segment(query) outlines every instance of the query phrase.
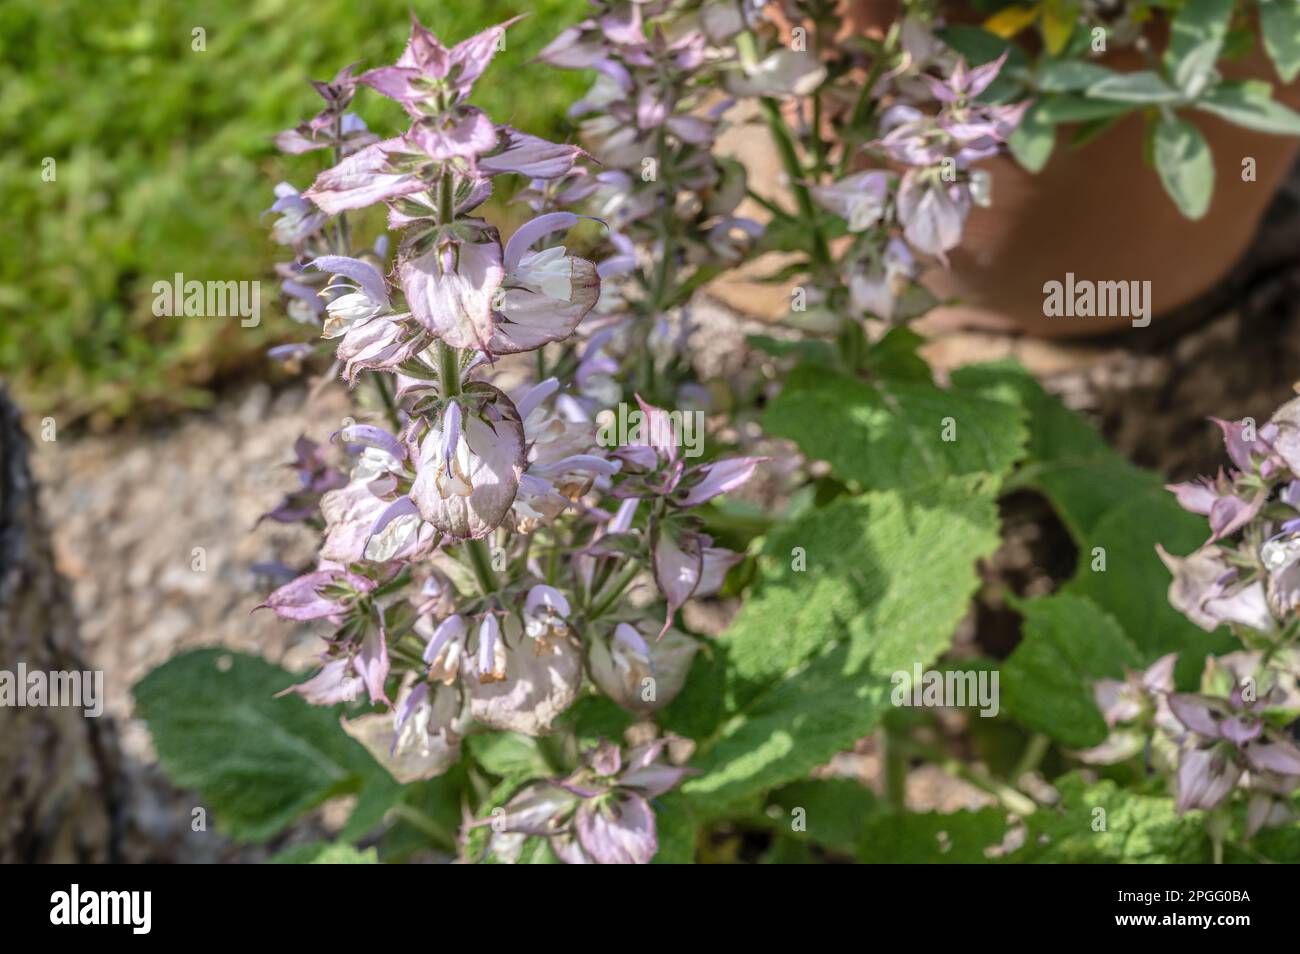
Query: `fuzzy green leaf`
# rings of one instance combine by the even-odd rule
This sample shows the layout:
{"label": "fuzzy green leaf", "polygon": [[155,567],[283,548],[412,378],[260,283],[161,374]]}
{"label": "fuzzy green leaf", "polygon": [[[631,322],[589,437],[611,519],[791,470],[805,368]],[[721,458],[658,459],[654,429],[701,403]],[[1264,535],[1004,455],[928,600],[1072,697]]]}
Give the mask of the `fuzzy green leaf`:
{"label": "fuzzy green leaf", "polygon": [[757,584],[730,629],[716,641],[715,650],[726,658],[724,694],[731,717],[701,742],[693,764],[703,773],[687,782],[684,790],[711,811],[749,794],[801,777],[872,729],[889,704],[891,674],[931,662],[946,649],[978,583],[974,563],[997,547],[998,525],[991,481],[967,478],[907,491],[878,492],[840,499],[794,526],[783,527],[768,538]]}
{"label": "fuzzy green leaf", "polygon": [[1002,667],[1002,699],[1005,710],[1025,726],[1044,732],[1069,748],[1084,748],[1102,743],[1108,731],[1093,698],[1093,684],[1102,677],[1123,678],[1125,668],[1138,668],[1140,655],[1114,618],[1084,597],[1059,594],[1017,605],[1025,618],[1023,639]]}
{"label": "fuzzy green leaf", "polygon": [[1147,105],[1177,102],[1181,97],[1180,92],[1172,87],[1153,71],[1138,71],[1130,73],[1114,73],[1095,82],[1087,88],[1086,94],[1089,98],[1121,103]]}
{"label": "fuzzy green leaf", "polygon": [[1197,108],[1214,114],[1239,126],[1270,134],[1295,136],[1300,135],[1300,115],[1283,104],[1273,99],[1271,88],[1267,83],[1255,81],[1222,83],[1207,92],[1196,104]]}
{"label": "fuzzy green leaf", "polygon": [[1300,6],[1289,0],[1262,0],[1259,7],[1260,31],[1264,46],[1283,82],[1290,84],[1300,73]]}
{"label": "fuzzy green leaf", "polygon": [[764,414],[764,428],[770,433],[794,439],[810,457],[828,461],[837,476],[871,489],[912,487],[952,477],[980,473],[1005,474],[1021,456],[1027,435],[1020,407],[917,380],[869,382],[837,374],[823,367],[799,366],[791,373],[783,388]]}
{"label": "fuzzy green leaf", "polygon": [[1208,145],[1199,130],[1188,121],[1175,117],[1162,117],[1156,124],[1154,132],[1154,158],[1157,171],[1166,191],[1186,218],[1196,220],[1202,218],[1208,210],[1214,187],[1215,169]]}
{"label": "fuzzy green leaf", "polygon": [[378,801],[398,795],[399,787],[359,744],[340,730],[338,709],[312,706],[295,696],[276,698],[276,693],[302,678],[256,657],[212,648],[178,655],[150,673],[135,686],[136,712],[147,722],[164,769],[175,784],[196,790],[213,811],[217,827],[238,840],[263,841],[331,796],[360,792],[365,787],[375,788]]}

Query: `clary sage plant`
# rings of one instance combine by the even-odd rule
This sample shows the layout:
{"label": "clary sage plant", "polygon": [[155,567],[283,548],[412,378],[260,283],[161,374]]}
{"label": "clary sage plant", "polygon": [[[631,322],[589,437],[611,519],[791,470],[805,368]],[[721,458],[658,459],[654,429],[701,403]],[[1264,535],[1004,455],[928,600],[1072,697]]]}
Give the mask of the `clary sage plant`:
{"label": "clary sage plant", "polygon": [[[566,182],[583,152],[496,123],[466,100],[505,36],[506,23],[448,48],[416,20],[406,50],[393,66],[339,76],[322,90],[326,111],[280,138],[292,147],[329,146],[339,159],[301,196],[284,187],[277,205],[289,218],[276,226],[298,254],[288,271],[321,274],[322,330],[348,383],[373,379],[391,413],[391,430],[368,423],[343,428],[330,438],[354,458],[345,478],[330,478],[319,448],[303,448],[302,485],[318,490],[325,537],[317,566],[273,592],[265,604],[286,620],[327,620],[333,628],[319,673],[293,689],[313,704],[331,705],[364,697],[390,713],[371,712],[344,723],[401,782],[438,776],[458,761],[464,735],[487,729],[545,736],[581,693],[584,668],[597,689],[632,712],[650,712],[671,701],[682,683],[696,643],[671,625],[685,600],[715,592],[739,555],[714,545],[692,520],[691,510],[746,482],[760,460],[737,456],[694,465],[679,454],[680,436],[666,411],[642,403],[630,441],[611,448],[598,443],[594,400],[578,389],[579,362],[547,375],[544,353],[520,366],[507,360],[570,338],[600,299],[603,277],[620,272],[618,260],[597,265],[547,241],[580,222],[572,211],[546,211],[518,227],[504,243],[496,228],[474,214],[501,176],[524,176],[539,194]],[[657,848],[654,816],[645,798],[673,787],[686,770],[661,763],[666,737],[621,755],[617,747],[601,749],[589,762],[592,792],[571,781],[545,819],[530,788],[508,803],[501,831],[577,833],[559,853],[602,862],[647,862]],[[391,284],[385,260],[355,257],[346,214],[382,202],[389,205],[389,226],[399,234]],[[412,119],[404,134],[377,141],[346,108],[359,85],[398,101]],[[628,592],[643,570],[653,575],[662,605],[634,605]],[[298,496],[277,511],[300,517]]]}
{"label": "clary sage plant", "polygon": [[[592,88],[571,110],[578,144],[551,142],[493,120],[469,101],[506,38],[507,22],[449,47],[417,21],[397,62],[315,83],[322,111],[276,139],[281,150],[329,157],[311,186],[277,185],[272,234],[290,256],[277,267],[289,313],[308,333],[273,353],[293,365],[329,369],[358,398],[357,418],[295,446],[296,488],[267,516],[320,530],[321,550],[263,605],[322,632],[319,666],[297,677],[245,656],[216,678],[213,653],[180,657],[136,689],[165,766],[204,794],[232,835],[265,840],[326,798],[356,799],[327,857],[600,863],[736,859],[758,839],[768,860],[979,861],[1275,860],[1294,854],[1293,798],[1300,754],[1290,738],[1300,465],[1294,409],[1257,430],[1225,423],[1234,472],[1177,488],[1177,501],[1211,520],[1211,542],[1154,475],[1132,466],[1012,363],[971,365],[936,379],[910,323],[936,305],[923,280],[963,242],[969,217],[998,198],[987,160],[1005,151],[1042,158],[1047,103],[1142,105],[1087,64],[1069,64],[1101,22],[1141,26],[1149,5],[1082,4],[1064,25],[1041,4],[980,4],[985,27],[944,24],[941,3],[909,1],[881,34],[847,36],[831,0],[595,0],[589,14],[537,53],[542,64],[590,74]],[[1202,106],[1246,94],[1212,72],[1236,11],[1217,0],[1161,4],[1180,39],[1161,68],[1182,85],[1152,121],[1177,124],[1195,77]],[[790,310],[763,333],[724,343],[741,357],[734,377],[702,379],[695,357],[711,335],[710,285],[740,267],[789,291]],[[1073,572],[1030,589],[995,577],[1003,511],[1028,494],[1046,499],[1078,556]],[[906,780],[920,763],[940,766],[980,804],[951,814],[915,811]],[[383,138],[353,113],[354,99],[377,94],[401,104],[410,126]],[[173,701],[204,702],[206,737],[246,754],[238,764],[205,758]],[[772,145],[781,180],[750,181],[744,156],[724,146],[735,132]],[[875,791],[836,773],[837,754],[866,745],[880,767]],[[1015,650],[980,644],[981,621],[1009,610],[1021,619]],[[248,706],[284,730],[256,741],[236,737]],[[1047,31],[1037,63],[1009,40],[1031,28]],[[386,210],[386,233],[363,235],[371,206]],[[1157,547],[1176,577],[1169,606]],[[1269,99],[1273,125],[1297,121]]]}

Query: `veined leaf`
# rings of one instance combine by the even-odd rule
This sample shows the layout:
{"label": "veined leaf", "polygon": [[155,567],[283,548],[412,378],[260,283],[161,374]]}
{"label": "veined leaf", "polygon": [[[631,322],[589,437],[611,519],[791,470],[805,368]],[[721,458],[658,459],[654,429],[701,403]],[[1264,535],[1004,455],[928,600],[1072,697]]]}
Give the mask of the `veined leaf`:
{"label": "veined leaf", "polygon": [[368,803],[372,807],[388,794],[394,802],[401,789],[359,744],[340,730],[338,708],[312,706],[296,696],[276,698],[275,694],[301,678],[257,657],[215,649],[205,649],[178,655],[150,673],[135,686],[136,708],[148,725],[164,769],[176,784],[197,790],[213,811],[218,828],[239,839],[263,841],[330,796],[359,792],[365,787],[376,789]]}
{"label": "veined leaf", "polygon": [[809,457],[826,460],[838,476],[872,489],[915,486],[965,474],[1005,474],[1020,457],[1027,435],[1019,406],[917,380],[869,382],[841,375],[822,367],[799,366],[789,376],[782,390],[764,414],[764,428],[770,433],[793,439]]}
{"label": "veined leaf", "polygon": [[1108,730],[1093,698],[1093,684],[1102,677],[1122,678],[1126,668],[1138,669],[1141,656],[1115,619],[1087,598],[1065,593],[1015,604],[1025,618],[1023,639],[1003,665],[1001,689],[1004,709],[1022,724],[1045,733],[1071,749],[1096,745],[1104,741]]}
{"label": "veined leaf", "polygon": [[855,779],[847,778],[804,779],[783,787],[771,794],[770,803],[781,811],[783,819],[792,822],[798,817],[803,827],[794,829],[795,835],[850,854],[854,853],[859,834],[864,824],[882,808],[873,791]]}
{"label": "veined leaf", "polygon": [[1053,782],[1061,796],[1058,804],[1029,815],[1023,847],[1007,856],[1007,861],[1049,863],[1209,863],[1213,858],[1202,812],[1191,812],[1179,817],[1169,796],[1144,794],[1121,788],[1111,779],[1089,784],[1079,775],[1073,772]]}
{"label": "veined leaf", "polygon": [[996,807],[945,813],[936,812],[881,814],[870,820],[864,828],[858,840],[858,858],[863,862],[885,864],[969,864],[988,863],[997,859],[997,849],[1005,838],[1009,827],[1005,810]]}
{"label": "veined leaf", "polygon": [[1024,819],[1024,832],[1013,831],[1004,809],[988,808],[973,811],[914,813],[879,816],[868,823],[859,841],[859,858],[870,863],[1209,863],[1213,855],[1202,812],[1177,815],[1172,798],[1124,789],[1109,779],[1090,784],[1075,772],[1054,781],[1060,796],[1059,803],[1041,808]]}
{"label": "veined leaf", "polygon": [[652,864],[692,864],[695,859],[696,821],[688,799],[679,792],[673,791],[655,799],[653,805],[659,849],[652,860]]}
{"label": "veined leaf", "polygon": [[727,658],[725,696],[732,716],[702,741],[693,764],[702,772],[683,787],[701,811],[715,811],[754,792],[800,778],[871,730],[889,705],[891,674],[931,662],[946,649],[978,583],[974,562],[997,548],[998,525],[991,480],[967,477],[921,488],[843,497],[794,526],[785,527],[769,536],[762,559],[760,579],[730,629],[716,643]]}

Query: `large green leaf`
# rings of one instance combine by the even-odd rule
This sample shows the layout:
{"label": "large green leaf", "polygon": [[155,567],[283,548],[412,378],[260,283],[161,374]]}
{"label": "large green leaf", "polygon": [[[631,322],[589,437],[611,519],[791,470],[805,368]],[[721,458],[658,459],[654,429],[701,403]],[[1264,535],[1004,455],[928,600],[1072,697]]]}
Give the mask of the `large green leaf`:
{"label": "large green leaf", "polygon": [[[1180,652],[1178,673],[1186,677],[1198,670],[1206,651],[1229,651],[1233,642],[1224,632],[1213,636],[1196,627],[1168,603],[1167,594],[1171,576],[1155,550],[1157,542],[1173,553],[1189,553],[1205,540],[1209,532],[1203,519],[1182,510],[1167,491],[1163,488],[1117,501],[1081,541],[1079,564],[1075,577],[1065,586],[1065,591],[1089,597],[1117,618],[1147,664],[1169,652]],[[1092,568],[1104,556],[1105,570]]]}
{"label": "large green leaf", "polygon": [[1170,42],[1164,56],[1165,65],[1170,75],[1176,77],[1181,89],[1194,85],[1198,78],[1202,82],[1217,61],[1225,39],[1233,11],[1234,0],[1186,0],[1173,21]]}
{"label": "large green leaf", "polygon": [[213,648],[178,655],[149,674],[135,686],[136,712],[147,722],[164,769],[176,784],[196,790],[213,811],[218,828],[241,840],[259,841],[270,837],[307,811],[334,795],[362,792],[365,804],[396,800],[400,788],[360,745],[340,729],[338,709],[312,706],[295,696],[276,698],[276,693],[302,678],[256,657]]}
{"label": "large green leaf", "polygon": [[797,366],[763,416],[767,432],[794,440],[808,456],[828,461],[837,476],[871,489],[913,487],[955,476],[979,473],[1005,474],[1020,457],[1027,435],[1019,406],[921,381],[878,380],[875,384],[842,375],[824,367]]}
{"label": "large green leaf", "polygon": [[778,828],[783,831],[788,830],[793,837],[811,840],[828,847],[852,854],[855,850],[859,835],[867,821],[880,810],[880,802],[872,791],[857,780],[848,778],[802,780],[783,787],[772,794],[770,802]]}
{"label": "large green leaf", "polygon": [[1031,173],[1040,172],[1046,165],[1054,150],[1057,132],[1056,125],[1047,118],[1046,103],[1040,100],[1032,105],[1025,114],[1020,124],[1008,139],[1008,146],[1014,157],[1021,166]]}
{"label": "large green leaf", "polygon": [[466,792],[470,790],[465,760],[440,776],[402,786],[400,801],[380,842],[380,855],[385,862],[401,862],[430,851],[436,851],[445,856],[454,854],[457,850],[464,810]]}
{"label": "large green leaf", "polygon": [[1119,103],[1148,105],[1177,102],[1182,95],[1153,71],[1139,71],[1130,73],[1114,73],[1091,84],[1086,91],[1086,97]]}
{"label": "large green leaf", "polygon": [[1045,59],[1038,65],[1035,77],[1035,84],[1040,91],[1052,93],[1084,91],[1096,83],[1110,79],[1115,75],[1107,68],[1091,62],[1071,59]]}
{"label": "large green leaf", "polygon": [[702,772],[683,787],[703,815],[721,814],[748,794],[803,777],[876,727],[889,705],[890,684],[887,678],[851,663],[849,646],[841,643],[757,693],[711,739],[706,739],[692,764]]}
{"label": "large green leaf", "polygon": [[1108,731],[1093,698],[1093,684],[1102,677],[1122,678],[1125,668],[1136,668],[1141,660],[1137,650],[1113,617],[1098,608],[1091,600],[1074,595],[1058,594],[1017,605],[1025,618],[1022,641],[1002,666],[1002,701],[1006,711],[1024,725],[1046,733],[1070,749],[1101,744]]}
{"label": "large green leaf", "polygon": [[1289,84],[1300,74],[1300,5],[1288,0],[1261,0],[1259,8],[1260,30],[1264,46],[1283,81]]}
{"label": "large green leaf", "polygon": [[761,559],[761,576],[731,628],[717,642],[717,651],[726,657],[724,694],[731,717],[701,742],[694,764],[703,773],[686,784],[685,791],[711,811],[751,793],[799,778],[873,728],[889,703],[890,675],[932,661],[945,650],[978,582],[973,564],[998,546],[998,525],[991,480],[967,477],[906,491],[888,491],[841,498],[795,526],[785,527],[770,536]]}
{"label": "large green leaf", "polygon": [[695,858],[696,822],[689,801],[680,792],[670,792],[654,800],[653,807],[656,823],[656,831],[659,847],[651,863],[658,864],[692,864]]}
{"label": "large green leaf", "polygon": [[1113,119],[1140,107],[1139,103],[1088,98],[1084,95],[1073,93],[1066,93],[1046,96],[1039,101],[1038,121],[1053,124],[1090,122]]}
{"label": "large green leaf", "polygon": [[1199,130],[1189,122],[1176,116],[1163,116],[1155,123],[1153,151],[1156,169],[1165,189],[1185,217],[1194,220],[1202,218],[1208,210],[1214,187],[1215,169],[1208,145]]}
{"label": "large green leaf", "polygon": [[1237,125],[1262,132],[1281,135],[1300,135],[1300,114],[1273,99],[1271,88],[1267,83],[1256,81],[1246,81],[1233,83],[1222,83],[1210,90],[1196,102],[1196,107],[1219,116]]}

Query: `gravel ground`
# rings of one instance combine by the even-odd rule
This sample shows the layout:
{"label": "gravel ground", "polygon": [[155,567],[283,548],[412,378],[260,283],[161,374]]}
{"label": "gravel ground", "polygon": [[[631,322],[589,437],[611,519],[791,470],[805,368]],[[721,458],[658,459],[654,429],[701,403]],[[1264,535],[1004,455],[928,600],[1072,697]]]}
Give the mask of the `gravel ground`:
{"label": "gravel ground", "polygon": [[27,422],[33,441],[33,463],[60,570],[70,581],[89,664],[105,673],[106,714],[115,719],[131,775],[133,828],[141,837],[138,848],[154,858],[160,849],[168,860],[254,860],[267,850],[237,850],[216,836],[190,835],[189,824],[194,797],[173,791],[160,779],[148,730],[132,714],[131,687],[150,670],[181,651],[216,644],[260,654],[291,669],[307,668],[320,648],[312,628],[281,622],[268,612],[250,613],[272,585],[252,572],[254,563],[276,561],[299,567],[311,561],[316,543],[309,529],[257,521],[295,482],[285,463],[291,458],[293,441],[301,433],[323,442],[348,409],[342,388],[328,387],[310,401],[304,385],[274,395],[267,386],[257,386],[224,397],[212,411],[187,415],[153,430],[97,435],[57,434],[55,441],[41,441],[41,421]]}

